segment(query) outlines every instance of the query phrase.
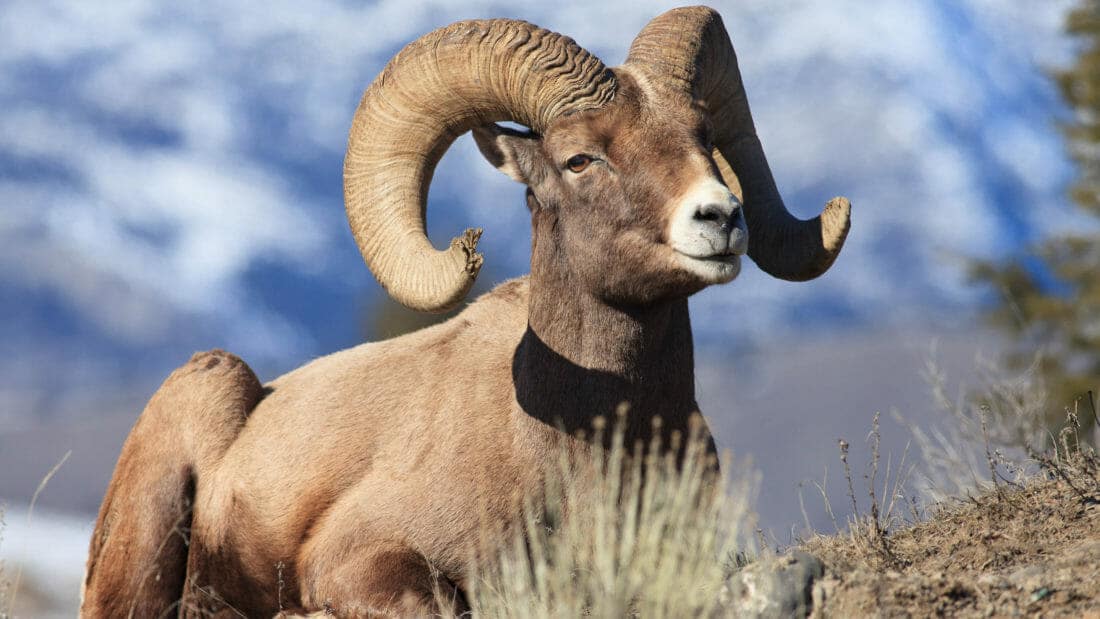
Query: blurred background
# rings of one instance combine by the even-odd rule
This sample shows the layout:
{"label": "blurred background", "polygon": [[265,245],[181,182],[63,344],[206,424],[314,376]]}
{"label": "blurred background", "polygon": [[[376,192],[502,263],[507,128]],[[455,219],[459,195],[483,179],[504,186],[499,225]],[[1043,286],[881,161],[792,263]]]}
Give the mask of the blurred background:
{"label": "blurred background", "polygon": [[[422,321],[389,303],[362,262],[344,219],[341,182],[343,150],[351,117],[362,91],[399,47],[427,31],[460,19],[514,16],[569,35],[611,65],[621,63],[634,34],[672,3],[647,1],[525,3],[478,0],[442,2],[224,2],[181,5],[144,0],[97,3],[12,0],[0,9],[0,349],[0,498],[6,505],[0,550],[5,578],[23,566],[23,595],[39,614],[74,608],[91,523],[127,430],[161,380],[195,351],[219,347],[238,353],[267,381],[318,356],[406,330]],[[789,208],[805,219],[836,194],[853,203],[853,230],[838,263],[822,278],[801,285],[770,279],[749,262],[737,281],[692,297],[700,401],[723,447],[750,458],[761,476],[760,525],[778,543],[791,542],[793,525],[833,529],[819,492],[805,490],[810,479],[836,489],[833,508],[845,517],[836,439],[852,442],[853,462],[862,467],[872,415],[881,411],[884,455],[900,458],[910,434],[889,412],[919,427],[934,428],[941,413],[923,376],[930,358],[942,369],[951,392],[966,393],[978,353],[994,358],[1017,345],[1019,333],[982,319],[1006,308],[1004,292],[1013,285],[1051,283],[1031,249],[1097,225],[1069,196],[1078,173],[1062,128],[1076,117],[1055,76],[1077,63],[1081,43],[1066,33],[1067,14],[1082,2],[1007,3],[994,0],[776,1],[717,2],[738,53],[759,133]],[[485,164],[467,135],[446,154],[430,191],[429,232],[439,247],[467,226],[484,226],[482,288],[528,271],[529,230],[522,188]],[[69,451],[72,455],[47,484],[30,519],[27,504],[46,473]]]}

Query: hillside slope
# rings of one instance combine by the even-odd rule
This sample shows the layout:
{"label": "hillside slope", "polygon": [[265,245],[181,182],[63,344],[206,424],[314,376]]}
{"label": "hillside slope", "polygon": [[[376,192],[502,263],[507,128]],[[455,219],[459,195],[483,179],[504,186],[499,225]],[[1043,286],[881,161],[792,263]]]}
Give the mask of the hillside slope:
{"label": "hillside slope", "polygon": [[950,616],[973,617],[1006,616],[1053,616],[1100,617],[1100,579],[1095,578],[1100,561],[1100,482],[1098,461],[1094,455],[1061,462],[1046,461],[1042,476],[1020,487],[1002,484],[982,495],[964,498],[943,507],[929,520],[884,536],[877,535],[871,525],[856,528],[855,533],[832,537],[817,537],[804,544],[803,549],[824,560],[826,576],[814,585],[814,616]]}

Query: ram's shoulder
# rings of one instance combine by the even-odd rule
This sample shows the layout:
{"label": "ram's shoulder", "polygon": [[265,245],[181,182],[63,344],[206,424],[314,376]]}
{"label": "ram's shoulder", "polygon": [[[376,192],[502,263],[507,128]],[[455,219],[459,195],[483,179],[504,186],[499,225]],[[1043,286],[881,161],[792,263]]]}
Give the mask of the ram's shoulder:
{"label": "ram's shoulder", "polygon": [[526,328],[528,315],[529,284],[527,275],[503,282],[478,298],[453,320],[464,321],[472,327],[489,327],[492,331],[508,332],[517,330],[521,333]]}
{"label": "ram's shoulder", "polygon": [[477,306],[486,305],[493,306],[493,309],[502,309],[508,307],[512,307],[522,310],[525,316],[528,307],[529,291],[529,276],[522,276],[500,283],[488,292],[477,298],[471,305],[471,309]]}

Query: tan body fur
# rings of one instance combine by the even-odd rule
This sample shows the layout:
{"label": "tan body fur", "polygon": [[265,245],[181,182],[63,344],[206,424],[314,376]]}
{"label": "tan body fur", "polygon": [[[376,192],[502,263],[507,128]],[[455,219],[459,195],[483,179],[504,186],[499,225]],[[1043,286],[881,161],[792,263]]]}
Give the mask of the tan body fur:
{"label": "tan body fur", "polygon": [[[143,441],[142,461],[121,458],[111,488],[134,487],[160,463],[178,462],[178,476],[198,479],[192,511],[173,506],[180,529],[190,525],[190,547],[179,546],[176,532],[160,531],[158,560],[140,570],[97,571],[95,546],[87,579],[100,578],[83,605],[88,616],[129,614],[131,599],[120,595],[139,576],[138,588],[171,582],[182,552],[188,565],[180,602],[185,613],[240,612],[256,617],[284,610],[330,608],[341,615],[366,616],[370,610],[431,608],[434,586],[463,588],[464,569],[483,533],[512,521],[522,498],[538,494],[545,465],[555,462],[563,440],[584,447],[584,443],[562,434],[556,422],[543,421],[523,410],[512,387],[513,374],[528,331],[529,284],[525,277],[502,284],[445,323],[392,340],[365,344],[318,359],[262,387],[239,359],[218,351],[200,354],[167,379],[142,416],[130,442]],[[109,492],[97,525],[97,536],[106,535],[102,522],[151,515],[127,502],[117,504]],[[179,464],[181,429],[194,433],[187,442],[210,446],[197,461]],[[357,594],[374,578],[385,580],[399,574],[382,599],[362,599]],[[113,525],[106,543],[128,545],[139,528]],[[693,398],[681,405],[682,417],[665,419],[666,427],[684,430],[696,403]],[[438,583],[429,578],[428,562],[444,576]],[[251,400],[263,396],[250,413],[245,410]],[[588,374],[585,382],[599,383],[599,377]],[[140,430],[153,426],[158,436]]]}
{"label": "tan body fur", "polygon": [[546,450],[554,432],[524,417],[507,385],[511,380],[511,357],[526,328],[526,285],[514,281],[485,296],[451,321],[401,338],[358,346],[317,360],[270,383],[271,393],[257,406],[244,429],[212,472],[209,490],[199,487],[194,514],[213,527],[193,530],[193,547],[231,545],[241,558],[249,591],[270,593],[255,609],[276,609],[277,564],[283,563],[286,600],[298,598],[305,607],[339,606],[349,598],[340,585],[360,586],[356,581],[396,567],[375,553],[416,551],[448,576],[459,577],[477,538],[482,512],[498,520],[515,508],[512,498],[528,484],[525,476],[536,471],[532,460]]}

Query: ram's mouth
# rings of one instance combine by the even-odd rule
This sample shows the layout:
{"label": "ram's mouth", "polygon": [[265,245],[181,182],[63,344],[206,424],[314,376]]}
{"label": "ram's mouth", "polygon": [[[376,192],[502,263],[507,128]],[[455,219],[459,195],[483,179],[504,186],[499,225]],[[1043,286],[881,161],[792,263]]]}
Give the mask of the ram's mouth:
{"label": "ram's mouth", "polygon": [[740,254],[728,252],[709,254],[694,254],[686,253],[676,250],[675,252],[679,258],[680,267],[700,278],[707,285],[727,283],[737,277],[741,269]]}
{"label": "ram's mouth", "polygon": [[734,252],[710,254],[706,255],[697,255],[686,253],[678,250],[674,250],[680,255],[690,259],[704,262],[717,263],[722,263],[731,264],[739,260],[740,254]]}

